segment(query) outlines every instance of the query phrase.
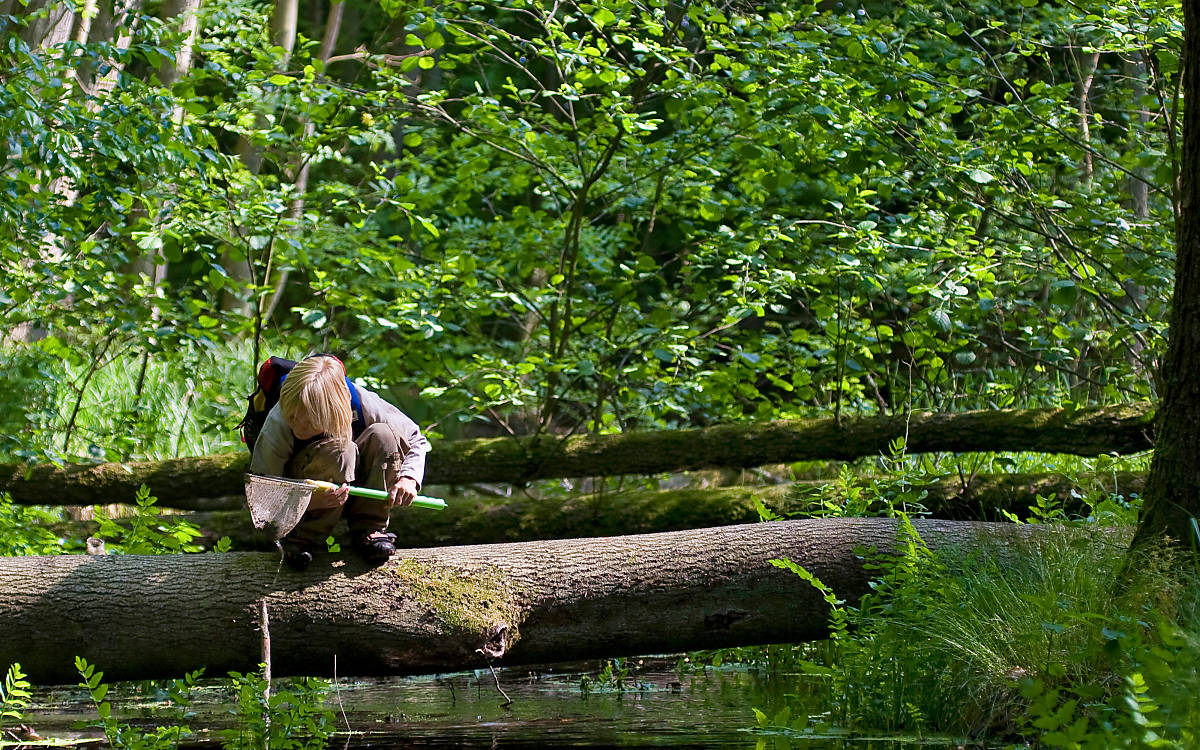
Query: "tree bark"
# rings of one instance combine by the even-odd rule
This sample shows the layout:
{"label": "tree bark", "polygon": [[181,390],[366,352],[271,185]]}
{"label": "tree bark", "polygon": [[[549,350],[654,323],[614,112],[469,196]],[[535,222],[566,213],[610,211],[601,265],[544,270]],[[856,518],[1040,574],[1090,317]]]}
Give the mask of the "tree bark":
{"label": "tree bark", "polygon": [[76,15],[69,4],[54,2],[50,0],[33,0],[21,11],[34,19],[22,32],[21,37],[31,48],[41,51],[47,51],[66,42],[70,37],[76,22]]}
{"label": "tree bark", "polygon": [[[104,0],[98,4],[96,19],[92,24],[89,40],[91,43],[110,42],[118,49],[128,48],[132,40],[132,33],[128,20],[128,16],[141,10],[142,0]],[[96,77],[96,70],[87,70],[85,82],[97,104],[109,96],[116,87],[120,75],[124,68],[124,64],[116,59],[105,60],[107,71]]]}
{"label": "tree bark", "polygon": [[[305,197],[308,187],[311,160],[314,154],[302,153],[294,181],[294,196],[289,206],[288,218],[292,225],[292,232],[301,230],[304,215]],[[323,64],[327,63],[336,45],[340,30],[345,4],[344,0],[334,0],[329,9],[323,34],[317,57]],[[261,297],[258,302],[258,320],[263,321],[270,320],[286,289],[290,272],[285,268],[280,270],[269,298]],[[298,117],[303,123],[301,142],[306,144],[316,132],[316,127],[311,118],[305,113],[299,113]],[[292,21],[291,39],[295,38],[295,17]]]}
{"label": "tree bark", "polygon": [[[774,513],[785,517],[813,511],[821,498],[844,503],[843,491],[830,481],[813,481],[784,484],[665,490],[624,490],[592,494],[582,493],[563,498],[453,496],[431,487],[428,491],[447,500],[449,510],[438,513],[394,508],[390,528],[405,546],[415,548],[641,534],[758,522],[757,500]],[[1085,515],[1088,509],[1080,496],[1096,492],[1141,493],[1146,475],[1122,472],[1083,477],[1078,482],[1057,474],[981,475],[964,482],[957,478],[946,479],[917,488],[925,496],[919,501],[931,517],[950,520],[1003,521],[1003,510],[1027,520],[1038,497],[1056,497],[1057,506],[1070,515]],[[227,537],[235,550],[274,550],[273,543],[252,527],[242,495],[216,499],[226,509],[174,515],[169,520],[189,522],[200,530],[202,543],[210,546]],[[96,521],[71,521],[53,525],[54,534],[80,540],[98,533]],[[861,489],[873,481],[866,477],[855,485]],[[909,512],[915,515],[918,509],[910,503]]]}
{"label": "tree bark", "polygon": [[1100,51],[1095,51],[1083,55],[1081,59],[1076,61],[1079,79],[1076,84],[1076,99],[1080,132],[1080,139],[1083,145],[1083,151],[1081,167],[1081,181],[1085,184],[1090,183],[1094,175],[1094,163],[1090,125],[1090,95],[1100,58]]}
{"label": "tree bark", "polygon": [[[199,11],[203,0],[164,0],[161,12],[164,22],[170,24],[178,24],[181,39],[179,48],[172,59],[164,60],[158,72],[159,80],[163,87],[169,89],[190,72],[198,32]],[[181,105],[177,104],[174,109],[173,120],[177,127],[182,126],[184,111]]]}
{"label": "tree bark", "polygon": [[[523,439],[502,438],[449,442],[436,445],[427,462],[426,484],[466,485],[481,482],[525,483],[534,479],[659,473],[721,467],[742,468],[810,460],[846,460],[888,453],[891,440],[907,435],[907,452],[1035,451],[1082,455],[1125,454],[1151,449],[1152,406],[1145,403],[1074,410],[979,411],[956,414],[914,414],[907,421],[902,417],[868,417],[843,420],[839,427],[833,418],[724,425],[700,429],[635,432],[621,434]],[[245,452],[164,461],[90,466],[0,465],[0,492],[9,492],[16,503],[97,505],[131,501],[140,484],[148,485],[163,507],[207,509],[191,499],[241,495],[250,456]]]}
{"label": "tree bark", "polygon": [[[891,549],[898,524],[889,519],[842,519],[777,522],[639,536],[403,551],[384,566],[372,570],[356,560],[321,555],[305,573],[292,572],[271,554],[241,553],[170,556],[75,556],[0,558],[0,668],[17,661],[36,684],[76,682],[73,657],[81,654],[114,681],[176,676],[205,666],[208,676],[255,669],[262,659],[258,614],[264,602],[269,613],[273,675],[357,675],[429,673],[486,667],[487,658],[514,665],[818,639],[826,635],[827,605],[818,592],[795,575],[772,566],[770,560],[784,557],[804,566],[844,599],[853,602],[868,588],[858,549]],[[931,547],[971,547],[1003,541],[1013,553],[1049,530],[1027,525],[918,521],[915,528]]]}
{"label": "tree bark", "polygon": [[1164,537],[1200,545],[1200,530],[1194,525],[1200,513],[1200,212],[1200,36],[1200,0],[1183,0],[1185,35],[1180,67],[1184,113],[1176,239],[1175,279],[1169,323],[1169,338],[1160,376],[1162,400],[1157,424],[1156,441],[1142,514],[1133,544],[1140,545]]}
{"label": "tree bark", "polygon": [[[283,49],[283,54],[277,62],[276,70],[286,71],[295,47],[297,27],[298,0],[275,0],[270,20],[270,44]],[[245,289],[254,284],[266,285],[272,283],[270,278],[256,278],[255,267],[255,252],[247,242],[244,261],[229,249],[222,254],[222,264],[235,284],[234,288]],[[260,306],[251,299],[242,300],[240,294],[226,288],[222,295],[221,310],[229,312],[234,312],[246,317],[256,316],[255,335],[256,344],[263,325]],[[238,139],[237,154],[245,167],[252,175],[258,175],[263,165],[263,151],[243,135]],[[256,130],[266,126],[266,117],[260,112],[256,118]],[[268,274],[272,263],[268,260],[263,264]],[[268,254],[272,251],[268,245]]]}

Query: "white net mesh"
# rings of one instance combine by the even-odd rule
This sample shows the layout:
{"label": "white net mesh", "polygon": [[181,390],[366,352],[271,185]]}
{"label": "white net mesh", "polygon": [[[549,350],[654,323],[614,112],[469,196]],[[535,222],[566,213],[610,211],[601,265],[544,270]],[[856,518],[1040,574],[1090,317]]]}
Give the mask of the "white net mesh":
{"label": "white net mesh", "polygon": [[247,474],[245,478],[245,493],[253,525],[274,540],[279,540],[296,526],[308,507],[314,487],[306,483],[282,478]]}

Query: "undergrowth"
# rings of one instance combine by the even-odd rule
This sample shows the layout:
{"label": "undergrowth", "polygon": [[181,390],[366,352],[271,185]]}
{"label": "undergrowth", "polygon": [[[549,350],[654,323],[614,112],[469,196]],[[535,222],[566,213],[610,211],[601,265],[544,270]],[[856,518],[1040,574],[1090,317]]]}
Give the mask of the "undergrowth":
{"label": "undergrowth", "polygon": [[198,345],[157,356],[135,349],[104,348],[101,358],[82,356],[80,341],[70,345],[52,336],[35,342],[0,349],[0,364],[8,377],[8,387],[0,393],[0,461],[65,462],[152,460],[225,452],[239,448],[240,443],[234,427],[241,418],[256,367],[251,347],[243,343]]}
{"label": "undergrowth", "polygon": [[14,726],[20,722],[23,717],[23,711],[30,706],[32,701],[31,686],[21,668],[20,664],[12,664],[7,669],[3,681],[0,685],[0,744],[10,737],[16,738],[16,734],[9,734],[8,726]]}
{"label": "undergrowth", "polygon": [[[142,485],[136,493],[131,514],[118,519],[109,516],[98,507],[95,517],[99,527],[95,537],[105,542],[108,553],[139,554],[165,554],[202,551],[203,547],[195,541],[202,535],[196,526],[175,516],[162,514],[147,486]],[[228,539],[222,539],[223,547],[228,548]]]}
{"label": "undergrowth", "polygon": [[328,680],[306,677],[288,679],[268,683],[261,669],[254,673],[231,672],[232,687],[237,693],[236,723],[233,728],[221,731],[222,746],[228,750],[257,750],[262,747],[283,750],[320,750],[336,730],[336,713],[325,703],[331,684]]}
{"label": "undergrowth", "polygon": [[1136,500],[1103,494],[1085,499],[1091,512],[1083,518],[1069,514],[1053,498],[1039,498],[1027,516],[1043,525],[1042,533],[1022,535],[979,549],[928,548],[904,512],[888,512],[900,521],[895,553],[881,554],[860,550],[865,563],[877,576],[870,592],[855,604],[846,603],[808,571],[786,559],[774,563],[806,579],[822,593],[830,606],[831,638],[821,644],[795,647],[787,659],[819,680],[830,713],[818,718],[756,714],[761,728],[801,735],[831,730],[950,734],[966,738],[1020,739],[1020,746],[1089,750],[1105,748],[1194,748],[1200,726],[1200,570],[1167,547],[1129,553],[1129,525],[1136,517]]}

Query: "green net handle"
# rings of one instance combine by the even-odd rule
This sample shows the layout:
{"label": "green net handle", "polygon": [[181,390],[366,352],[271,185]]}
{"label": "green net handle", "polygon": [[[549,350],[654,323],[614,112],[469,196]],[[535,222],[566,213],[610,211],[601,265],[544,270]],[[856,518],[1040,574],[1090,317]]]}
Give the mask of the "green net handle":
{"label": "green net handle", "polygon": [[[387,501],[391,499],[387,491],[368,488],[349,486],[349,494],[351,495]],[[443,499],[424,496],[418,496],[412,501],[412,506],[417,507],[438,510],[445,510],[446,504]],[[307,480],[312,484],[327,489],[337,489],[337,484],[316,480]]]}

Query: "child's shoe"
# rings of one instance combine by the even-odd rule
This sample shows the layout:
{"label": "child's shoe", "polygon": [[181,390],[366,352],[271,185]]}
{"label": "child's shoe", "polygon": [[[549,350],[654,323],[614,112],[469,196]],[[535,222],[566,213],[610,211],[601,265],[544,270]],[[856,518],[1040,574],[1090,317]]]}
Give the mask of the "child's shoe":
{"label": "child's shoe", "polygon": [[395,551],[395,545],[396,535],[381,530],[363,534],[356,534],[352,542],[355,552],[368,563],[374,565],[380,565],[387,561]]}
{"label": "child's shoe", "polygon": [[314,556],[312,549],[304,546],[283,544],[283,557],[288,566],[297,571],[303,571],[312,563]]}

